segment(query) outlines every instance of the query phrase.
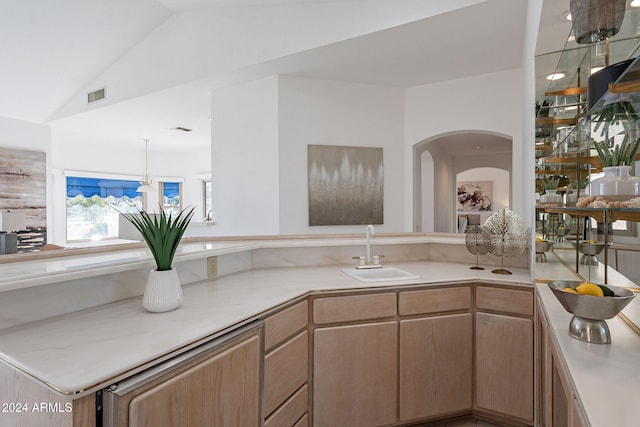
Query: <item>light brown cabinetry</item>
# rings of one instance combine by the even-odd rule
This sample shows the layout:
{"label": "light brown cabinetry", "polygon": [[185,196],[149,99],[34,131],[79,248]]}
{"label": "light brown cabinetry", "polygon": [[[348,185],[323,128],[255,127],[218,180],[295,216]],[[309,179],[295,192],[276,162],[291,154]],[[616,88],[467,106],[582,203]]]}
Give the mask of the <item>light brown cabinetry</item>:
{"label": "light brown cabinetry", "polygon": [[200,348],[118,384],[116,388],[105,394],[105,425],[110,426],[179,426],[184,425],[201,426],[208,425],[231,426],[258,426],[262,425],[261,412],[262,327],[251,327]]}
{"label": "light brown cabinetry", "polygon": [[[393,292],[317,298],[313,300],[313,323],[316,327],[313,334],[313,427],[353,426],[369,427],[393,424],[397,421],[398,349],[397,295]],[[327,326],[335,322],[352,322],[346,325]]]}
{"label": "light brown cabinetry", "polygon": [[[471,312],[471,288],[467,286],[453,287],[399,292],[399,316],[421,316],[407,319],[402,317],[400,323],[400,381],[399,418],[402,422],[413,420],[438,417],[471,409],[472,397],[473,324]],[[458,314],[443,314],[451,311],[466,311]]]}
{"label": "light brown cabinetry", "polygon": [[265,427],[293,427],[308,413],[309,397],[308,379],[309,375],[309,335],[307,330],[308,322],[308,303],[306,299],[264,319],[265,321],[265,351],[264,374],[264,405]]}
{"label": "light brown cabinetry", "polygon": [[534,411],[534,355],[533,292],[529,290],[507,289],[479,285],[476,289],[475,368],[476,407],[481,410],[485,410],[514,418],[518,421],[533,425]]}
{"label": "light brown cabinetry", "polygon": [[23,373],[4,363],[0,362],[0,422],[0,426],[43,427],[96,426],[95,414],[95,398],[93,394],[72,400],[62,396]]}
{"label": "light brown cabinetry", "polygon": [[468,410],[471,406],[472,394],[472,348],[473,334],[471,313],[458,314],[400,321],[400,421],[406,421],[431,417]]}
{"label": "light brown cabinetry", "polygon": [[538,399],[538,411],[539,425],[543,427],[588,427],[589,424],[577,398],[576,392],[564,362],[549,328],[548,321],[542,311],[538,310],[536,314],[536,322],[538,342],[538,388],[539,392]]}
{"label": "light brown cabinetry", "polygon": [[320,328],[314,331],[314,374],[313,415],[315,427],[333,426],[369,427],[392,424],[396,422],[398,331],[397,321],[391,321],[356,325]]}
{"label": "light brown cabinetry", "polygon": [[402,425],[413,421],[441,418],[470,412],[472,400],[473,321],[471,311],[471,286],[451,286],[453,287],[318,298],[313,299],[313,321],[315,326],[313,336],[313,427],[334,426],[357,426]]}

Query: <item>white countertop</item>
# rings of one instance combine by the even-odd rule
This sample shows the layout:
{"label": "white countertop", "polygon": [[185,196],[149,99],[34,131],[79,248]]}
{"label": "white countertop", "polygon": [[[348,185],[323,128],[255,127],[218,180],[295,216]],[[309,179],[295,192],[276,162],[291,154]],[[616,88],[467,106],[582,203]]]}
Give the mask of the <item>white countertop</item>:
{"label": "white countertop", "polygon": [[148,313],[142,307],[140,297],[0,331],[0,358],[64,394],[87,394],[133,374],[213,337],[217,333],[238,325],[286,302],[314,291],[348,289],[369,289],[401,284],[444,283],[469,282],[479,280],[495,283],[516,283],[531,284],[529,270],[521,268],[509,268],[515,274],[504,276],[487,271],[469,270],[469,265],[443,262],[392,263],[392,265],[420,275],[421,279],[399,282],[362,283],[341,272],[343,266],[255,269],[184,287],[184,303],[178,310],[165,313]]}
{"label": "white countertop", "polygon": [[[640,337],[618,317],[606,321],[610,330],[612,343],[608,345],[586,343],[572,338],[568,334],[568,327],[572,315],[563,308],[546,284],[537,284],[537,291],[544,305],[544,309],[550,322],[550,327],[564,359],[582,407],[591,427],[637,427],[640,423],[640,408],[638,404],[640,377]],[[640,298],[636,298],[622,312],[640,311]]]}
{"label": "white countertop", "polygon": [[[28,287],[96,276],[134,269],[141,267],[151,267],[155,265],[150,251],[145,246],[138,249],[125,249],[73,256],[66,256],[41,259],[30,259],[23,261],[0,264],[0,292]],[[204,252],[217,255],[255,248],[255,243],[245,242],[230,242],[228,243],[193,243],[179,246],[175,260],[187,260],[202,256]]]}
{"label": "white countertop", "polygon": [[[612,343],[608,345],[584,343],[569,336],[568,329],[572,315],[566,311],[545,283],[538,283],[537,292],[550,323],[550,329],[559,348],[582,407],[591,427],[634,427],[640,424],[640,408],[637,403],[638,389],[640,382],[640,337],[619,316],[606,321],[610,330]],[[568,244],[547,253],[548,263],[536,263],[536,281],[563,280],[587,280],[604,284],[604,266],[601,262],[597,266],[579,265],[579,275],[572,271],[576,265],[576,251]],[[634,299],[621,313],[640,325],[640,296]],[[608,283],[618,286],[629,287],[637,287],[634,283],[610,267],[608,273]]]}
{"label": "white countertop", "polygon": [[[21,261],[19,256],[12,257],[15,262],[0,263],[0,292],[114,273],[144,267],[151,267],[155,265],[150,252],[142,243],[140,248],[128,249],[121,249],[117,247],[107,247],[104,251],[67,256],[45,257],[49,255],[62,255],[41,252],[42,258],[37,258],[38,254],[23,254],[25,261]],[[198,242],[181,244],[176,253],[175,262],[185,261],[206,256],[220,255],[255,249],[270,248],[318,247],[341,246],[361,246],[366,241],[362,238],[350,237],[306,238],[288,238],[252,240]],[[375,238],[375,245],[413,244],[428,243],[451,243],[464,245],[464,235],[439,233],[441,235],[415,235]]]}

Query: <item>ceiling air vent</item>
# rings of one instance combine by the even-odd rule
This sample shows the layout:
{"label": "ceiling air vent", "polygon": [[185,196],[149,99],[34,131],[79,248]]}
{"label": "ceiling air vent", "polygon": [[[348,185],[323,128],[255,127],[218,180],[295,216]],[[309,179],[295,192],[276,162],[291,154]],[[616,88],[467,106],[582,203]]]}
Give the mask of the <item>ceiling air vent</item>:
{"label": "ceiling air vent", "polygon": [[174,130],[177,130],[185,132],[190,132],[193,130],[188,128],[187,128],[179,126],[177,127],[175,127]]}
{"label": "ceiling air vent", "polygon": [[102,88],[95,91],[88,93],[87,99],[89,104],[95,102],[102,100],[105,98],[106,90],[106,88]]}

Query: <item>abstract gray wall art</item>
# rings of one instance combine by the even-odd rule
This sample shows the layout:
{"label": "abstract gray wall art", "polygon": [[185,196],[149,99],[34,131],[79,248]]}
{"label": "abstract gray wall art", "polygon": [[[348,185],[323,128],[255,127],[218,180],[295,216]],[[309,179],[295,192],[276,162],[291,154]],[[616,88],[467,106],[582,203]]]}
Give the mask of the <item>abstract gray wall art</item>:
{"label": "abstract gray wall art", "polygon": [[383,148],[317,145],[308,145],[308,176],[309,226],[328,225],[350,225],[383,224]]}

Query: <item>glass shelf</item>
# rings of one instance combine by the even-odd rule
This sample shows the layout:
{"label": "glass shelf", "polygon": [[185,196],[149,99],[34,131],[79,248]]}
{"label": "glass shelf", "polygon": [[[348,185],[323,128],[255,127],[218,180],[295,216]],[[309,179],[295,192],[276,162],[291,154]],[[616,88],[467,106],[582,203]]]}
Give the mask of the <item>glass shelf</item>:
{"label": "glass shelf", "polygon": [[592,208],[558,207],[550,207],[544,209],[550,213],[562,213],[574,216],[583,217],[591,217],[602,223],[611,223],[620,220],[636,222],[640,222],[640,208]]}

